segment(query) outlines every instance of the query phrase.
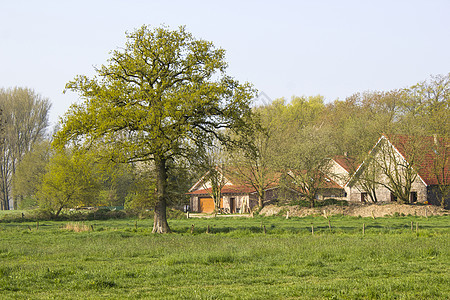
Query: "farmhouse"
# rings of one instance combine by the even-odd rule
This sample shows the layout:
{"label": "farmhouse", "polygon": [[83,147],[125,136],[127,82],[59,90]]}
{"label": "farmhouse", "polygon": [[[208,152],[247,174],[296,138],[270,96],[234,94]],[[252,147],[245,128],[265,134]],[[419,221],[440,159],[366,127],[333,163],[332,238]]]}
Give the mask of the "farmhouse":
{"label": "farmhouse", "polygon": [[449,190],[450,186],[449,141],[432,137],[390,136],[382,135],[367,157],[362,163],[347,183],[345,187],[348,194],[348,200],[355,202],[385,202],[394,201],[426,203],[440,205],[442,194],[446,199],[448,205],[450,196]]}
{"label": "farmhouse", "polygon": [[[193,185],[187,194],[190,194],[190,208],[192,212],[210,213],[214,212],[214,207],[213,190],[220,190],[220,201],[219,208],[221,212],[228,213],[243,213],[250,212],[254,207],[258,205],[258,194],[254,186],[249,182],[236,174],[232,170],[228,170],[224,176],[225,171],[219,171],[219,177],[213,181],[208,171],[202,178]],[[270,176],[275,178],[268,180],[264,189],[264,197],[263,202],[277,201],[281,197],[286,197],[286,193],[291,196],[299,193],[291,190],[287,190],[280,187],[278,182],[280,177],[280,173],[273,173]]]}
{"label": "farmhouse", "polygon": [[325,200],[330,198],[339,199],[344,199],[346,195],[345,191],[343,186],[339,184],[327,174],[321,171],[316,171],[308,172],[304,170],[289,170],[287,173],[288,176],[285,181],[286,184],[289,184],[292,189],[297,191],[301,195],[310,195],[314,194],[315,200]]}
{"label": "farmhouse", "polygon": [[[230,213],[238,213],[249,212],[257,203],[257,198],[251,193],[255,190],[249,186],[241,185],[235,185],[225,177],[223,177],[224,186],[221,189],[221,195],[219,208]],[[194,212],[213,213],[215,208],[211,181],[207,179],[206,173],[197,183],[195,183],[188,193],[190,196],[190,210]]]}
{"label": "farmhouse", "polygon": [[333,197],[340,200],[348,200],[348,195],[350,194],[350,190],[347,186],[347,183],[356,170],[358,166],[357,162],[354,158],[344,154],[345,155],[340,155],[333,157],[335,158],[330,159],[329,164],[327,177],[332,180],[335,184],[339,186],[340,190],[339,196]]}
{"label": "farmhouse", "polygon": [[[448,209],[450,202],[450,141],[433,137],[390,136],[382,135],[363,162],[359,166],[354,159],[345,155],[337,156],[329,160],[328,172],[323,176],[316,195],[316,200],[325,200],[331,198],[356,202],[384,202],[425,203],[436,205],[440,205],[445,197],[445,205]],[[241,213],[250,212],[258,203],[258,195],[255,187],[232,172],[220,175],[220,181],[214,184],[220,187],[220,211],[227,213]],[[215,207],[213,197],[214,185],[207,173],[189,189],[191,211],[196,212],[212,213]],[[264,189],[264,203],[271,202],[296,199],[306,193],[296,188],[281,187],[279,181],[282,176],[277,172],[277,179]],[[296,175],[292,174],[286,173],[291,177]]]}
{"label": "farmhouse", "polygon": [[[187,194],[190,195],[190,208],[192,212],[210,213],[214,212],[214,185],[216,190],[220,189],[220,199],[219,208],[221,212],[230,213],[243,213],[250,212],[254,207],[258,205],[258,195],[254,186],[249,182],[228,170],[225,176],[221,171],[218,179],[212,180],[208,172],[202,176],[202,178],[193,185]],[[264,190],[264,203],[273,202],[282,202],[286,200],[292,200],[300,198],[304,192],[294,187],[281,186],[279,182],[281,177],[281,173],[272,173],[273,178]],[[325,200],[330,198],[346,200],[346,193],[344,187],[345,180],[342,179],[337,184],[336,179],[329,176],[324,176],[319,188],[317,198],[319,200]],[[349,178],[349,172],[344,168],[337,164],[337,168],[341,169],[339,175],[334,175],[337,178]],[[344,159],[340,162],[346,166],[349,164],[343,163]],[[333,160],[333,165],[338,163]]]}

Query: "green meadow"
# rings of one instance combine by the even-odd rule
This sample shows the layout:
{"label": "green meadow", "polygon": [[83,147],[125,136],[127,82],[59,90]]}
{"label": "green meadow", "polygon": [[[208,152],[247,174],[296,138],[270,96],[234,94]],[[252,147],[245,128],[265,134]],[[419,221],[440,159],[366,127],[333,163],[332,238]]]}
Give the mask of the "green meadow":
{"label": "green meadow", "polygon": [[450,216],[436,216],[425,218],[411,216],[382,218],[331,217],[327,219],[320,217],[292,218],[288,220],[278,217],[187,219],[168,220],[173,234],[157,235],[151,233],[152,219],[124,219],[80,222],[58,221],[12,221],[3,214],[0,218],[0,299],[266,299],[450,299]]}

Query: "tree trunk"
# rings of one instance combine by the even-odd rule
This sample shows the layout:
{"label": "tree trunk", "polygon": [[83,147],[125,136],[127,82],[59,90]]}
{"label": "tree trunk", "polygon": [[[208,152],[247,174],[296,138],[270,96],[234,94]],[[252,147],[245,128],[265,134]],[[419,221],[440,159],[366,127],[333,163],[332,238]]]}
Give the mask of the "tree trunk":
{"label": "tree trunk", "polygon": [[309,195],[308,199],[310,203],[310,208],[314,208],[315,204],[315,195]]}
{"label": "tree trunk", "polygon": [[167,222],[166,209],[166,190],[167,182],[166,163],[166,159],[156,159],[155,162],[157,177],[157,181],[156,202],[154,210],[154,223],[152,233],[167,233],[171,232],[169,226]]}
{"label": "tree trunk", "polygon": [[60,206],[57,211],[55,215],[55,218],[59,218],[58,217],[62,210],[64,206]]}
{"label": "tree trunk", "polygon": [[9,195],[8,191],[6,178],[2,178],[1,193],[2,194],[1,197],[2,205],[1,209],[4,210],[8,210],[10,209],[9,200]]}
{"label": "tree trunk", "polygon": [[264,199],[264,195],[260,193],[258,193],[258,206],[261,208],[263,208],[264,202],[263,204]]}
{"label": "tree trunk", "polygon": [[377,203],[378,202],[377,199],[376,193],[375,189],[372,189],[369,193],[369,195],[373,203]]}

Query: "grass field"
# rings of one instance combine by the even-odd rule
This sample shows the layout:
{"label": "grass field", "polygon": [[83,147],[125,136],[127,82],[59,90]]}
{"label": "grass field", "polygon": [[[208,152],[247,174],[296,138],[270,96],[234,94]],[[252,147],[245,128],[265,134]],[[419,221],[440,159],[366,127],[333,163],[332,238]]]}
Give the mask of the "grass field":
{"label": "grass field", "polygon": [[[93,221],[81,223],[41,221],[38,227],[36,222],[0,222],[0,299],[125,299],[323,299],[450,299],[450,216],[424,218],[410,217],[374,218],[330,217],[330,223],[322,217],[293,218],[288,220],[278,217],[246,219],[240,218],[233,219],[223,218],[170,220],[169,224],[175,233],[163,235],[151,235],[152,220],[119,220]],[[194,234],[190,233],[194,223]]]}

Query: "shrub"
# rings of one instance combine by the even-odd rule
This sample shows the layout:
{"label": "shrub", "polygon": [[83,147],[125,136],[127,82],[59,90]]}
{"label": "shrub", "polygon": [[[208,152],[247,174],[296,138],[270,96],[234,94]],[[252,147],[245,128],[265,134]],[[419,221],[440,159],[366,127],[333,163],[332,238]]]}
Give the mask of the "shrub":
{"label": "shrub", "polygon": [[38,208],[38,209],[30,211],[29,216],[30,219],[39,220],[50,220],[55,219],[55,216],[53,210],[46,208]]}
{"label": "shrub", "polygon": [[339,200],[332,198],[331,198],[317,203],[321,203],[324,204],[320,206],[324,206],[333,205],[344,206],[348,206],[348,201],[344,200]]}
{"label": "shrub", "polygon": [[122,219],[127,217],[127,215],[125,211],[121,210],[111,210],[107,208],[101,208],[91,211],[87,214],[87,219],[90,220],[99,220],[118,219]]}

